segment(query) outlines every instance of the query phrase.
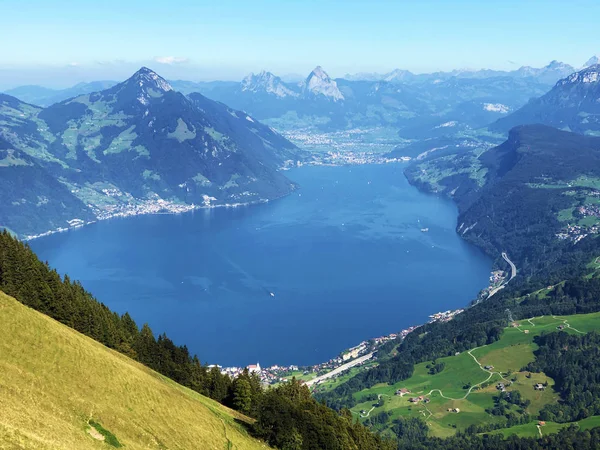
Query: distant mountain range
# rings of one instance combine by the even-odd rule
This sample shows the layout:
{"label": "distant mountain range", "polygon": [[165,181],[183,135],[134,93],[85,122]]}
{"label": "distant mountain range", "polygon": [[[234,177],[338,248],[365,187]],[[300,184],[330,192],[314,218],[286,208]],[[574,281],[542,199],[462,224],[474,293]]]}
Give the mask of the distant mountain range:
{"label": "distant mountain range", "polygon": [[549,85],[535,77],[521,77],[465,78],[450,76],[443,79],[433,76],[418,83],[412,81],[413,75],[405,71],[395,71],[387,76],[385,80],[372,81],[355,81],[344,79],[332,79],[319,65],[301,83],[287,83],[275,74],[266,71],[250,75],[237,85],[218,85],[202,92],[208,97],[245,111],[283,131],[310,129],[327,132],[360,128],[389,127],[395,129],[402,138],[417,139],[432,135],[445,134],[467,128],[477,128],[488,124],[525,104],[530,98],[541,95],[548,90]]}
{"label": "distant mountain range", "polygon": [[[173,89],[169,83],[151,70],[143,68],[127,80],[102,91],[82,95],[55,104],[45,109],[30,105],[8,95],[0,95],[0,135],[3,139],[1,171],[26,186],[31,185],[31,196],[23,195],[24,190],[15,188],[6,190],[0,206],[0,224],[22,235],[29,235],[117,214],[134,214],[161,210],[182,211],[197,205],[220,205],[259,202],[285,195],[296,187],[278,169],[302,156],[302,152],[288,141],[250,116],[196,94],[188,98]],[[65,207],[50,208],[56,201]],[[23,217],[33,218],[24,224]]]}
{"label": "distant mountain range", "polygon": [[[44,231],[81,224],[98,218],[157,211],[184,211],[198,205],[219,205],[259,202],[285,195],[296,187],[277,169],[310,157],[260,120],[278,129],[307,134],[353,129],[386,130],[412,142],[399,146],[390,156],[409,155],[427,159],[463,152],[471,164],[477,165],[472,149],[487,150],[514,126],[539,123],[584,134],[600,134],[600,65],[589,65],[577,72],[562,63],[553,62],[542,69],[521,68],[510,76],[476,77],[453,76],[418,82],[398,81],[412,79],[408,71],[395,71],[380,81],[352,81],[332,78],[318,66],[302,81],[292,84],[267,71],[247,76],[241,83],[224,82],[198,83],[178,81],[174,84],[190,94],[184,95],[157,74],[145,67],[123,83],[104,82],[81,84],[71,89],[71,93],[99,88],[42,108],[0,93],[0,167],[3,190],[0,211],[0,225],[23,235],[34,235]],[[570,71],[549,90],[544,80],[546,76]]]}
{"label": "distant mountain range", "polygon": [[556,84],[549,92],[538,98],[533,99],[521,108],[508,116],[499,120],[490,126],[492,130],[505,132],[517,125],[538,123],[569,131],[573,131],[578,133],[600,135],[600,64],[595,64],[587,67],[560,80]]}
{"label": "distant mountain range", "polygon": [[52,89],[34,85],[21,86],[4,92],[9,95],[17,98],[24,102],[45,107],[61,101],[81,95],[102,90],[107,89],[118,83],[115,81],[97,81],[86,83],[79,83],[69,88],[63,89]]}
{"label": "distant mountain range", "polygon": [[[552,139],[561,139],[563,143],[567,143],[558,130],[573,132],[571,139],[574,143],[579,135],[584,135],[600,137],[600,65],[592,65],[559,80],[550,91],[539,97],[531,100],[521,108],[492,123],[488,128],[496,136],[512,136],[516,139],[524,134],[530,138],[534,135],[543,136],[544,145],[551,146]],[[462,137],[433,135],[428,138],[391,152],[389,157],[396,157],[412,149],[421,161],[409,169],[407,173],[412,182],[428,190],[449,195],[456,199],[460,206],[469,203],[472,196],[485,182],[485,177],[489,177],[489,168],[482,164],[485,155],[492,146]],[[522,128],[529,125],[537,127],[544,125],[539,128]],[[567,170],[565,166],[559,165],[560,170]],[[535,134],[528,131],[535,130]]]}
{"label": "distant mountain range", "polygon": [[[535,78],[544,83],[552,85],[559,79],[564,77],[576,71],[576,68],[568,64],[553,60],[547,65],[540,68],[536,68],[529,66],[523,66],[517,69],[510,71],[483,69],[476,70],[470,69],[462,69],[445,72],[439,72],[419,74],[415,74],[409,71],[405,70],[396,69],[388,73],[367,73],[347,74],[342,78],[353,81],[392,81],[408,83],[418,83],[430,81],[437,79],[442,80],[453,77],[462,78],[484,78],[505,77],[528,78]],[[600,62],[598,56],[592,56],[581,68],[597,64]]]}
{"label": "distant mountain range", "polygon": [[[374,73],[351,75],[333,80],[322,67],[318,66],[300,82],[290,82],[268,71],[249,75],[240,82],[221,81],[195,82],[180,80],[169,82],[173,89],[187,95],[196,92],[250,114],[283,131],[312,128],[324,132],[338,131],[362,127],[391,127],[396,129],[403,138],[416,139],[457,132],[484,126],[525,105],[530,98],[541,96],[560,79],[576,71],[571,65],[553,61],[541,69],[525,66],[513,71],[477,70],[459,70],[426,74],[414,74],[406,70],[397,69],[385,74]],[[57,91],[37,86],[24,86],[6,92],[28,103],[46,106],[81,95],[111,87],[115,82],[81,83],[69,89]],[[585,66],[593,65],[597,58],[592,56]]]}

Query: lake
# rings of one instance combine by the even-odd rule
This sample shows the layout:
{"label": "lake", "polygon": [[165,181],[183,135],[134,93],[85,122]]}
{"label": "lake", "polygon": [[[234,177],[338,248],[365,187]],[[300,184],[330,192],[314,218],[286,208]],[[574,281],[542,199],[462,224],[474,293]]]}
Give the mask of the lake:
{"label": "lake", "polygon": [[156,335],[164,332],[179,345],[184,344],[204,362],[239,366],[260,362],[262,366],[295,364],[306,365],[325,361],[363,340],[387,334],[427,321],[430,313],[466,306],[487,283],[492,261],[475,248],[462,241],[455,231],[457,210],[450,200],[419,192],[403,177],[404,164],[340,167],[302,167],[286,172],[302,188],[286,197],[266,204],[235,208],[205,209],[179,215],[156,215],[114,219],[32,241],[32,250],[58,270],[79,281],[101,301],[120,314],[128,311],[140,326],[147,321]]}

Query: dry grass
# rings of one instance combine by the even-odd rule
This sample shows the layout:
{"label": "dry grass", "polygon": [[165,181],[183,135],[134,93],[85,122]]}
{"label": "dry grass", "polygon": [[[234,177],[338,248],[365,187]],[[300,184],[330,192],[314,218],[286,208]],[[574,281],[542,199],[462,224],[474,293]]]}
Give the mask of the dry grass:
{"label": "dry grass", "polygon": [[249,437],[243,426],[233,420],[247,421],[248,419],[171,381],[116,352],[39,313],[28,308],[0,292],[0,449],[112,449],[107,443],[94,439],[88,432],[88,421],[92,419],[114,434],[125,449],[243,449],[268,448],[265,444]]}

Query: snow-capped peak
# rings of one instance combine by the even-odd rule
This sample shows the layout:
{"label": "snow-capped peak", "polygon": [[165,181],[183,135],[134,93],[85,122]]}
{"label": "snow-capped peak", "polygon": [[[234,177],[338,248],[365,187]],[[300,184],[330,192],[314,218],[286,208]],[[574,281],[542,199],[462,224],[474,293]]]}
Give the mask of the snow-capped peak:
{"label": "snow-capped peak", "polygon": [[583,68],[586,68],[595,65],[600,64],[600,57],[596,55],[593,55],[583,66]]}
{"label": "snow-capped peak", "polygon": [[276,96],[281,98],[289,96],[295,97],[299,95],[287,87],[280,78],[269,72],[264,70],[257,74],[252,73],[242,80],[242,91],[258,92],[262,91]]}
{"label": "snow-capped peak", "polygon": [[153,71],[145,67],[143,67],[133,75],[132,79],[136,81],[139,87],[145,90],[149,88],[160,91],[164,92],[171,91],[172,89],[171,85],[163,78]]}
{"label": "snow-capped peak", "polygon": [[306,92],[315,95],[322,95],[336,101],[344,100],[344,96],[339,89],[336,82],[330,78],[328,74],[323,70],[321,66],[317,66],[309,75],[304,83],[304,88]]}

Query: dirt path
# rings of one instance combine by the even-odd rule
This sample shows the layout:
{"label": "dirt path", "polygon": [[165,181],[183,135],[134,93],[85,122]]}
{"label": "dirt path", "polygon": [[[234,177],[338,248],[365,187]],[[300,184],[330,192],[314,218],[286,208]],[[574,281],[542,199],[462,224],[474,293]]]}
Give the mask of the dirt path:
{"label": "dirt path", "polygon": [[[361,418],[365,418],[369,417],[370,414],[378,405],[374,406],[364,415],[359,413],[359,414]],[[380,400],[382,396],[385,396],[390,397],[389,395],[385,394],[378,394],[378,401]]]}
{"label": "dirt path", "polygon": [[227,433],[227,429],[225,421],[222,419],[220,419],[222,423],[224,431],[224,436],[227,442],[226,443],[226,448],[227,450],[231,450],[235,447],[234,446],[231,440],[228,438]]}
{"label": "dirt path", "polygon": [[478,383],[471,386],[468,390],[463,397],[457,398],[446,397],[440,389],[433,389],[426,395],[430,395],[434,392],[439,393],[441,397],[446,399],[455,401],[460,400],[465,400],[471,393],[474,389],[480,386],[490,380],[494,375],[498,375],[501,379],[508,382],[509,380],[503,377],[501,373],[496,371],[492,371],[485,369],[482,365],[477,359],[471,352],[478,349],[483,347],[476,347],[466,352],[470,355],[481,370],[489,374],[489,376],[484,380]]}
{"label": "dirt path", "polygon": [[558,320],[562,320],[565,327],[570,329],[578,333],[582,334],[586,334],[586,333],[576,329],[569,324],[567,320],[568,319],[564,319],[554,316],[552,316],[553,318]]}

